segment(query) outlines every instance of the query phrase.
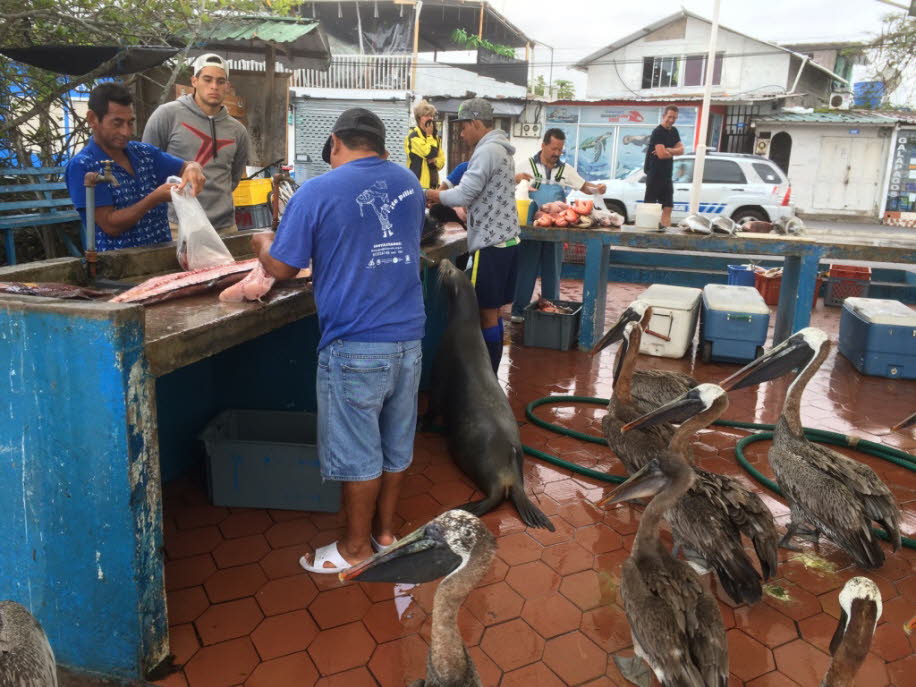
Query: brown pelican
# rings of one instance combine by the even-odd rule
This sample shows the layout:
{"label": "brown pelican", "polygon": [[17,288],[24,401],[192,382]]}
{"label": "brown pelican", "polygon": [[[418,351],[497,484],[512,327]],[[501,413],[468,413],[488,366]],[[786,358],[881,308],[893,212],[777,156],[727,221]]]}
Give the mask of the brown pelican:
{"label": "brown pelican", "polygon": [[668,424],[645,428],[624,434],[620,431],[623,425],[638,418],[662,404],[633,394],[635,366],[641,339],[641,329],[638,322],[630,321],[625,324],[615,366],[613,395],[609,401],[607,413],[602,420],[603,432],[607,442],[629,474],[633,474],[645,465],[656,454],[667,447],[673,434],[673,428]]}
{"label": "brown pelican", "polygon": [[[762,596],[761,578],[744,549],[741,533],[752,539],[764,579],[769,579],[777,566],[777,533],[772,514],[756,494],[747,490],[732,478],[696,468],[697,477],[691,489],[665,514],[676,542],[699,572],[713,569],[726,592],[737,603],[756,603]],[[622,426],[659,407],[663,402],[649,402],[631,394],[632,377],[640,342],[640,327],[635,321],[626,322],[615,371],[614,393],[602,422],[605,438],[629,474],[633,474],[662,450],[682,450],[684,459],[692,463],[692,454],[686,442],[676,445],[672,443],[674,431],[669,423],[654,424],[623,433]],[[723,413],[728,404],[726,399],[722,405]]]}
{"label": "brown pelican", "polygon": [[13,601],[0,601],[0,685],[14,687],[57,687],[58,683],[55,659],[49,642],[40,624],[25,607]]}
{"label": "brown pelican", "polygon": [[374,556],[339,574],[341,579],[368,582],[423,583],[446,575],[436,590],[433,607],[430,649],[427,664],[427,677],[411,683],[411,687],[482,687],[482,682],[461,638],[457,623],[458,611],[467,596],[485,574],[494,556],[495,538],[477,517],[463,510],[449,510]]}
{"label": "brown pelican", "polygon": [[[655,496],[642,515],[630,557],[623,564],[620,590],[630,627],[636,657],[629,659],[614,658],[625,677],[641,687],[648,687],[650,680],[640,659],[644,659],[664,687],[726,687],[728,680],[728,651],[724,626],[716,601],[689,565],[673,557],[660,540],[658,531],[661,519],[689,489],[695,478],[695,473],[685,459],[682,449],[662,452],[611,493],[601,504]],[[703,384],[658,409],[622,427],[624,432],[658,422],[682,422],[671,442],[684,447],[689,437],[719,416],[727,403],[725,392],[715,385]]]}
{"label": "brown pelican", "polygon": [[[829,354],[831,344],[826,334],[818,329],[809,327],[799,331],[721,383],[722,387],[728,390],[749,386],[779,377],[797,367],[802,368],[788,389],[768,457],[777,481],[790,507],[790,525],[779,545],[793,548],[788,544],[797,532],[816,539],[822,533],[851,556],[861,568],[879,569],[884,563],[884,553],[870,526],[872,521],[878,522],[888,534],[895,552],[900,546],[899,509],[889,489],[868,466],[808,440],[804,435],[800,417],[800,402],[806,385]],[[802,523],[812,524],[813,530],[801,530]]]}
{"label": "brown pelican", "polygon": [[916,411],[909,416],[905,418],[896,424],[891,428],[894,431],[899,431],[914,425],[916,425]]}
{"label": "brown pelican", "polygon": [[[648,402],[653,409],[677,397],[699,383],[689,375],[680,372],[642,369],[633,371],[631,385],[633,393]],[[637,300],[632,302],[615,323],[594,346],[591,352],[594,355],[616,341],[626,341],[624,334],[628,322],[638,322],[643,330],[647,330],[652,316],[652,306],[643,301]],[[626,356],[621,354],[629,350],[624,348],[618,355],[615,370],[615,395],[617,380],[621,373],[620,368]],[[630,346],[632,370],[635,366],[640,341],[634,346]]]}
{"label": "brown pelican", "polygon": [[839,596],[841,614],[837,628],[829,647],[832,659],[826,675],[821,683],[821,687],[852,687],[855,676],[867,656],[873,637],[877,622],[882,612],[882,601],[880,592],[877,586],[871,579],[864,577],[854,577],[847,581]]}

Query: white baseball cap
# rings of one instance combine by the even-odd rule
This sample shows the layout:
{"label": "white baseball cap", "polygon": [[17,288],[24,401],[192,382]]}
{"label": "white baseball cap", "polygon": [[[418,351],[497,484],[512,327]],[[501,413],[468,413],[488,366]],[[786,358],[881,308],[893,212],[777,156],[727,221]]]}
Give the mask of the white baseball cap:
{"label": "white baseball cap", "polygon": [[193,63],[193,75],[197,76],[204,67],[211,66],[219,68],[223,70],[227,79],[229,78],[229,69],[227,61],[222,57],[214,53],[206,53],[197,57]]}

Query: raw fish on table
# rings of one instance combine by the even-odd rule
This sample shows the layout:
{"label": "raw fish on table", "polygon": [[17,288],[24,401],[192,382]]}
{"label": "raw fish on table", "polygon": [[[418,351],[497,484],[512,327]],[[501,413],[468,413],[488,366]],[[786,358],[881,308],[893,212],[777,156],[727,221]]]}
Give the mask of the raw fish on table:
{"label": "raw fish on table", "polygon": [[37,296],[53,298],[88,300],[109,297],[111,292],[64,283],[50,282],[0,282],[0,293],[19,295]]}
{"label": "raw fish on table", "polygon": [[217,289],[221,290],[243,279],[259,262],[257,258],[210,268],[170,274],[151,278],[111,299],[111,302],[150,304],[197,294]]}
{"label": "raw fish on table", "polygon": [[219,298],[220,302],[231,302],[240,303],[246,301],[260,301],[262,297],[266,295],[277,280],[267,273],[262,264],[260,262],[240,281],[228,287],[220,293]]}

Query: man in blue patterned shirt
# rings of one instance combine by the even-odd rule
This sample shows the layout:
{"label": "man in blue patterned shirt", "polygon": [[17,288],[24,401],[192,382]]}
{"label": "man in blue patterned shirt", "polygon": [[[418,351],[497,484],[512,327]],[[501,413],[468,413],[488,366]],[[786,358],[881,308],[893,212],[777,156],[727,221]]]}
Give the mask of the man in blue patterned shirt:
{"label": "man in blue patterned shirt", "polygon": [[101,184],[96,187],[95,196],[96,243],[98,251],[103,251],[168,242],[172,240],[165,204],[171,201],[171,190],[177,185],[165,183],[168,176],[180,176],[182,180],[179,189],[190,183],[195,196],[202,190],[205,178],[201,166],[196,162],[186,162],[151,145],[133,140],[135,120],[131,94],[122,84],[110,82],[95,87],[89,96],[87,120],[92,131],[92,136],[87,146],[70,160],[67,166],[66,177],[69,194],[85,225],[86,197],[84,179],[86,172],[102,172],[101,160],[114,160],[112,171],[120,185]]}

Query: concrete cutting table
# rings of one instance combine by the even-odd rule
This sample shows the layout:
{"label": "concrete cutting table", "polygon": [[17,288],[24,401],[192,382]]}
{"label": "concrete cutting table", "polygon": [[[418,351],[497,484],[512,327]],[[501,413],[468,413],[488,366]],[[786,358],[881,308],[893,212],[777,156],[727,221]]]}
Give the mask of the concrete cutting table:
{"label": "concrete cutting table", "polygon": [[589,350],[604,333],[606,298],[610,250],[632,248],[663,252],[689,251],[784,257],[784,268],[774,331],[774,345],[809,324],[819,262],[823,260],[849,260],[916,264],[916,242],[904,240],[866,239],[843,237],[826,241],[822,237],[790,236],[748,233],[740,233],[736,236],[688,234],[674,229],[664,232],[636,230],[631,227],[623,229],[598,228],[577,230],[572,229],[522,227],[522,239],[579,243],[585,244],[586,250],[583,283],[583,308],[579,336],[580,349]]}
{"label": "concrete cutting table", "polygon": [[[146,306],[0,295],[0,369],[7,370],[0,383],[0,510],[4,515],[4,539],[0,551],[0,598],[16,600],[28,607],[44,626],[59,662],[65,666],[133,679],[143,678],[169,655],[162,526],[162,480],[188,469],[188,447],[205,423],[224,407],[308,410],[313,403],[318,327],[311,287],[300,284],[275,288],[265,303],[221,304],[215,292]],[[155,274],[178,270],[174,245],[99,254],[99,279],[136,282]],[[0,281],[51,281],[86,284],[84,267],[80,259],[68,258],[0,268]],[[424,249],[429,258],[451,257],[467,250],[463,231]],[[247,234],[225,239],[236,258],[249,257]]]}

